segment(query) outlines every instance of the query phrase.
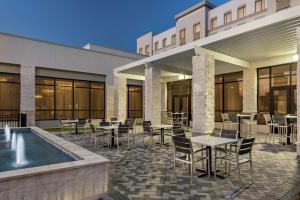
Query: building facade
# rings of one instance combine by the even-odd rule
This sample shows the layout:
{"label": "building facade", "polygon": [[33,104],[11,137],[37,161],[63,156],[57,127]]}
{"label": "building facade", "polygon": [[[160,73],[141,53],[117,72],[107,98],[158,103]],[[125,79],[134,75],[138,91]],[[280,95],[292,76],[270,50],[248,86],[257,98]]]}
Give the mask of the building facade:
{"label": "building facade", "polygon": [[[275,115],[297,114],[299,107],[299,97],[300,91],[297,85],[299,65],[299,38],[300,0],[232,0],[217,7],[207,1],[203,1],[175,16],[176,26],[162,33],[157,34],[149,33],[137,39],[137,52],[148,57],[132,63],[115,68],[114,73],[138,76],[145,79],[145,119],[160,123],[162,119],[161,111],[183,111],[189,113],[189,118],[192,122],[193,132],[208,133],[220,125],[221,113],[227,112],[232,116],[232,120],[236,120],[236,114],[244,112],[260,114],[257,130],[261,132],[267,131],[263,117],[266,112]],[[298,155],[300,155],[300,146],[298,142]],[[299,112],[298,114],[298,133],[299,127]],[[147,53],[144,52],[147,45]],[[157,99],[161,99],[158,103]]]}
{"label": "building facade", "polygon": [[[78,48],[22,37],[1,33],[0,36],[0,99],[0,115],[11,115],[21,113],[26,113],[27,117],[27,122],[29,126],[36,125],[44,127],[58,127],[60,119],[79,119],[86,118],[103,119],[115,116],[114,105],[114,82],[113,67],[128,63],[143,58],[142,56],[117,50],[89,44],[82,48]],[[132,94],[131,86],[142,87],[142,82],[134,80],[126,80],[129,90],[125,86],[125,91],[129,97],[125,104],[131,106],[137,114],[130,112],[130,116],[141,117],[142,107],[135,104],[136,99],[141,97]]]}

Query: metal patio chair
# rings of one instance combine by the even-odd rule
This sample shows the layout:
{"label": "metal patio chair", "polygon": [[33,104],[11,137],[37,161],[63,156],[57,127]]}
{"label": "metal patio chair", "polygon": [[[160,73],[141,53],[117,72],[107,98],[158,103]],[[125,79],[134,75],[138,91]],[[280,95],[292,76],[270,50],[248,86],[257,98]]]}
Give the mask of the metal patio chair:
{"label": "metal patio chair", "polygon": [[[252,156],[252,148],[254,144],[255,140],[255,138],[248,138],[246,139],[242,139],[238,146],[238,147],[234,153],[222,155],[223,156],[217,156],[217,150],[215,150],[215,165],[214,167],[216,173],[216,170],[216,163],[218,159],[225,162],[225,164],[228,163],[236,166],[237,167],[233,170],[237,170],[238,172],[238,176],[240,188],[242,188],[242,183],[241,179],[240,166],[249,163],[250,165],[251,176],[252,184],[254,183],[253,171]],[[229,175],[231,171],[231,168],[229,168]],[[215,172],[214,177],[215,178],[216,178],[216,174]],[[225,174],[226,172],[226,167],[225,169]]]}

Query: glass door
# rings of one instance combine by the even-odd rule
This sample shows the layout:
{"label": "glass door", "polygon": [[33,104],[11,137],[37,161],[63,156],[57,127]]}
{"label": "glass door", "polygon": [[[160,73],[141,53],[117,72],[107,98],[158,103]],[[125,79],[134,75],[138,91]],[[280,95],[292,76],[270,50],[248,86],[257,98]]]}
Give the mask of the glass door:
{"label": "glass door", "polygon": [[188,114],[189,110],[189,97],[188,95],[185,95],[181,96],[173,96],[173,112],[187,112]]}
{"label": "glass door", "polygon": [[291,111],[290,106],[289,104],[291,95],[290,94],[290,89],[288,86],[284,86],[282,87],[273,87],[272,90],[272,110],[272,114],[277,115],[285,115],[290,113]]}

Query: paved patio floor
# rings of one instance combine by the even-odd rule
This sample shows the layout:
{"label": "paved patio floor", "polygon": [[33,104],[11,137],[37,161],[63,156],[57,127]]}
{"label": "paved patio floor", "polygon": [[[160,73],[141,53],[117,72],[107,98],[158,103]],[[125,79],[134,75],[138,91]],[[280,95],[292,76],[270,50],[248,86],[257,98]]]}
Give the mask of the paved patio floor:
{"label": "paved patio floor", "polygon": [[281,144],[264,143],[263,135],[257,134],[253,152],[254,168],[254,184],[251,185],[249,166],[243,166],[241,170],[244,189],[238,190],[238,178],[235,171],[225,179],[210,180],[206,177],[199,178],[196,176],[198,172],[194,172],[195,175],[192,180],[189,175],[188,166],[179,164],[174,172],[173,167],[173,154],[172,147],[158,147],[146,150],[142,144],[140,134],[136,134],[136,143],[127,148],[127,142],[125,138],[119,152],[116,149],[112,150],[104,148],[99,144],[96,148],[89,141],[89,134],[82,134],[76,135],[67,133],[60,136],[89,150],[97,153],[111,160],[110,176],[110,193],[107,198],[117,200],[128,199],[141,200],[164,199],[172,199],[176,200],[193,199],[239,199],[244,200],[255,199],[291,199],[300,189],[300,162],[291,146],[285,146]]}

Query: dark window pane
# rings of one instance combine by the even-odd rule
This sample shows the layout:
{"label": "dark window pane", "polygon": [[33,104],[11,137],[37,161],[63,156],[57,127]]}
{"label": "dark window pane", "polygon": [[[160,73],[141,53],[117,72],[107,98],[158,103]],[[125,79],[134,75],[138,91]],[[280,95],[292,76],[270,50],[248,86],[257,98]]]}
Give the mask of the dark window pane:
{"label": "dark window pane", "polygon": [[224,82],[228,82],[241,81],[243,80],[243,73],[241,72],[237,72],[239,73],[228,74],[224,75]]}
{"label": "dark window pane", "polygon": [[18,75],[13,74],[9,74],[1,73],[0,76],[0,82],[6,82],[15,83],[19,83],[20,81],[20,76]]}
{"label": "dark window pane", "polygon": [[261,78],[266,78],[270,77],[270,68],[264,68],[262,69],[258,69],[258,77]]}
{"label": "dark window pane", "polygon": [[273,77],[271,80],[272,87],[279,86],[286,86],[290,85],[290,76],[283,76],[279,77]]}
{"label": "dark window pane", "polygon": [[258,82],[258,111],[267,111],[268,113],[270,106],[270,88],[269,79],[259,79]]}
{"label": "dark window pane", "polygon": [[142,86],[136,86],[128,85],[128,117],[131,118],[141,118],[142,116],[143,103]]}
{"label": "dark window pane", "polygon": [[54,85],[55,83],[54,84],[54,79],[50,78],[37,77],[36,80],[36,84],[50,85]]}
{"label": "dark window pane", "polygon": [[293,63],[291,66],[291,74],[296,74],[297,72],[297,63]]}
{"label": "dark window pane", "polygon": [[72,119],[73,117],[73,111],[64,111],[58,110],[54,113],[56,114],[56,119]]}
{"label": "dark window pane", "polygon": [[279,66],[273,67],[271,69],[271,75],[274,76],[289,76],[290,74],[290,65],[281,65],[283,66]]}
{"label": "dark window pane", "polygon": [[296,75],[292,75],[292,85],[297,85],[297,76]]}
{"label": "dark window pane", "polygon": [[36,85],[36,94],[35,96],[36,110],[54,110],[54,86]]}
{"label": "dark window pane", "polygon": [[223,77],[221,76],[216,76],[215,78],[215,82],[218,83],[223,83]]}
{"label": "dark window pane", "polygon": [[228,83],[224,84],[224,110],[229,111],[238,111],[243,109],[243,90],[242,83],[240,82],[237,82],[233,83]]}
{"label": "dark window pane", "polygon": [[223,85],[221,84],[216,84],[215,87],[215,110],[222,111],[223,107]]}
{"label": "dark window pane", "polygon": [[37,109],[36,114],[36,120],[54,120],[54,111],[38,111]]}
{"label": "dark window pane", "polygon": [[20,83],[20,77],[19,75],[11,74],[3,74],[5,73],[1,74],[0,75],[0,114],[3,115],[19,114],[20,110],[20,86],[19,81]]}

